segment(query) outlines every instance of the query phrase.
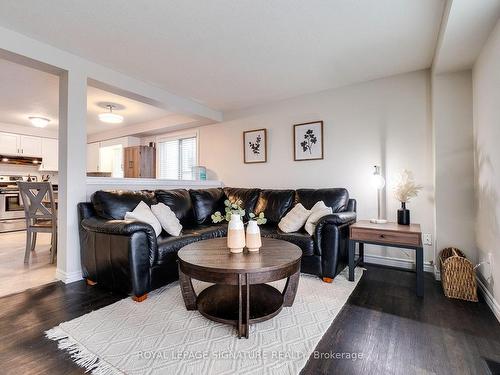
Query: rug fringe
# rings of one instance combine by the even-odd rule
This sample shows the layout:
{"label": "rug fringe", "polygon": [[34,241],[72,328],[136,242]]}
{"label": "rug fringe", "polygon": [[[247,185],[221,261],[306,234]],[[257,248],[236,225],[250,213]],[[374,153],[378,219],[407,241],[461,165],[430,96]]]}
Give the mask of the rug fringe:
{"label": "rug fringe", "polygon": [[100,360],[98,356],[87,349],[80,343],[69,336],[60,326],[57,326],[45,332],[47,338],[58,342],[58,348],[69,353],[74,362],[81,367],[85,369],[85,372],[90,372],[96,375],[112,375],[121,373],[109,364]]}

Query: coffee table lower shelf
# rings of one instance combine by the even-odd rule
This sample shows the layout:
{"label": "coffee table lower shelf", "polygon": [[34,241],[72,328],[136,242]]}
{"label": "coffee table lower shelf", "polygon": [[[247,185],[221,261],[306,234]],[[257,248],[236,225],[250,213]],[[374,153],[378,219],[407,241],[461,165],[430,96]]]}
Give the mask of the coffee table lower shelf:
{"label": "coffee table lower shelf", "polygon": [[[261,322],[272,318],[278,314],[282,309],[283,305],[283,296],[281,292],[272,286],[265,284],[255,284],[249,286],[249,297],[247,300],[246,288],[240,288],[235,285],[215,284],[202,291],[197,298],[197,309],[202,315],[211,320],[218,322],[237,326],[242,320],[251,324]],[[247,313],[247,303],[249,306],[248,312],[249,316],[247,320],[240,315]]]}

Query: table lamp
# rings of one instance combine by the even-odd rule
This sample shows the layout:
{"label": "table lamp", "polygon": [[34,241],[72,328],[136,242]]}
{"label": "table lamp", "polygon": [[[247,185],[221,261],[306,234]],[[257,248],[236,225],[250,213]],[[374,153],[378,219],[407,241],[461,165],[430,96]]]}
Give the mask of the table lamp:
{"label": "table lamp", "polygon": [[381,192],[385,185],[385,180],[383,176],[381,174],[381,170],[380,166],[375,165],[374,168],[374,172],[372,176],[372,183],[373,187],[377,189],[377,200],[378,214],[377,219],[372,219],[369,221],[373,223],[380,224],[387,223],[387,220],[382,218],[381,205]]}

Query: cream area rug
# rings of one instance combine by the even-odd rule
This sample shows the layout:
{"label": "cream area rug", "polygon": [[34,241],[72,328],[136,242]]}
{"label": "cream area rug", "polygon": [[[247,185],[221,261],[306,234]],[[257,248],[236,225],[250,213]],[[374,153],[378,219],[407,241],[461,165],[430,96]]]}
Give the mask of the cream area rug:
{"label": "cream area rug", "polygon": [[[330,285],[315,277],[302,274],[293,306],[284,309],[275,317],[267,321],[251,325],[249,338],[238,339],[235,328],[208,320],[196,311],[186,311],[177,281],[151,293],[144,302],[137,303],[128,298],[70,321],[62,323],[45,333],[48,338],[58,341],[59,348],[68,352],[76,363],[94,374],[257,374],[298,374],[322,337],[353,291],[362,275],[362,269],[357,268],[354,282],[347,281],[347,269],[338,275]],[[194,281],[194,289],[198,292],[210,284]],[[284,284],[283,280],[272,284],[282,290]]]}

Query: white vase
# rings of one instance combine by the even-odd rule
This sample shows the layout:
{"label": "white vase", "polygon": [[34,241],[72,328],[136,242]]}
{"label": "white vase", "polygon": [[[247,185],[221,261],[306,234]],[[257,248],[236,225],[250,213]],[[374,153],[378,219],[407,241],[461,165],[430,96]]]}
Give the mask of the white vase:
{"label": "white vase", "polygon": [[260,248],[262,245],[260,229],[256,221],[252,220],[251,219],[248,223],[246,231],[246,245],[248,249],[249,252],[258,252]]}
{"label": "white vase", "polygon": [[245,247],[245,236],[244,225],[239,214],[232,214],[228,226],[227,245],[231,253],[239,253],[243,252],[243,248]]}

